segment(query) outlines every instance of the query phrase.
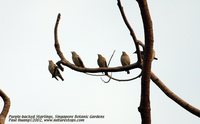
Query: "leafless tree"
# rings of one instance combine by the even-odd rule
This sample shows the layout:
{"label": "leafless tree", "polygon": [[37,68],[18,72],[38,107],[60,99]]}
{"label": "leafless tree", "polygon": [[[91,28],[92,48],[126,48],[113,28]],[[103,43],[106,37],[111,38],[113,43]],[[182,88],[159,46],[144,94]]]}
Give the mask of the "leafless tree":
{"label": "leafless tree", "polygon": [[[58,67],[63,68],[62,66],[66,66],[71,69],[80,72],[88,74],[94,73],[105,72],[117,72],[136,69],[137,68],[141,69],[141,73],[140,75],[135,77],[135,78],[124,80],[117,79],[113,77],[110,75],[107,76],[111,79],[113,79],[119,81],[130,81],[141,77],[141,99],[140,104],[138,108],[138,110],[141,114],[142,124],[151,124],[151,117],[150,96],[150,80],[151,80],[170,98],[175,102],[185,109],[189,112],[199,117],[200,117],[200,110],[194,107],[185,101],[183,100],[174,93],[166,86],[164,84],[151,70],[152,57],[154,53],[153,46],[154,42],[154,38],[152,22],[148,6],[147,0],[136,0],[139,6],[143,23],[144,31],[144,39],[145,39],[144,43],[138,40],[134,32],[134,31],[128,21],[125,14],[120,0],[117,0],[117,4],[121,14],[123,20],[129,31],[135,45],[135,47],[137,55],[137,62],[134,63],[127,66],[108,67],[102,68],[84,68],[78,67],[68,61],[64,56],[60,48],[60,45],[58,39],[58,35],[57,33],[59,21],[62,15],[58,14],[54,30],[55,49],[60,59],[57,63]],[[142,46],[143,56],[141,53],[140,46]]]}

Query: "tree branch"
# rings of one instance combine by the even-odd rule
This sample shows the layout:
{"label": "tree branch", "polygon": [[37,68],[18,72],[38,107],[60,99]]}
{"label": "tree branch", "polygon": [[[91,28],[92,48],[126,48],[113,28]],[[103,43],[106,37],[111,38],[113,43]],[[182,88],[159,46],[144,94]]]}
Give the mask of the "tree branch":
{"label": "tree branch", "polygon": [[142,62],[141,59],[141,54],[138,43],[137,44],[137,39],[133,29],[132,28],[128,21],[126,16],[122,5],[120,0],[116,0],[119,2],[117,4],[119,8],[121,15],[125,24],[130,32],[130,34],[134,42],[137,53],[138,62],[141,63]]}
{"label": "tree branch", "polygon": [[170,90],[153,72],[151,72],[151,78],[154,83],[170,98],[175,102],[188,111],[193,114],[199,117],[200,117],[200,111],[199,109],[194,107],[182,99]]}
{"label": "tree branch", "polygon": [[109,66],[112,59],[115,53],[115,50],[114,50],[109,60],[108,65]]}
{"label": "tree branch", "polygon": [[147,1],[145,0],[136,0],[138,3],[140,10],[143,22],[144,29],[145,43],[144,56],[142,72],[141,85],[141,98],[140,105],[138,108],[139,111],[141,115],[142,120],[142,124],[151,124],[151,116],[150,99],[150,82],[151,70],[151,66],[152,58],[151,60],[153,53],[153,45],[154,41],[153,34],[153,28],[150,13],[148,7]]}
{"label": "tree branch", "polygon": [[141,68],[141,64],[137,62],[127,66],[110,67],[108,68],[81,68],[76,66],[68,61],[64,56],[61,50],[60,45],[58,40],[58,36],[57,29],[58,31],[58,26],[61,16],[60,12],[57,17],[57,18],[54,30],[54,37],[55,43],[54,45],[57,53],[61,60],[57,62],[58,68],[60,63],[61,64],[70,68],[73,70],[80,72],[86,73],[90,73],[105,72],[117,72],[133,69],[137,68]]}
{"label": "tree branch", "polygon": [[[153,72],[151,72],[151,79],[164,93],[171,99],[185,109],[191,113],[199,117],[200,117],[200,110],[197,108],[196,108],[185,101],[170,90]],[[144,47],[144,44],[140,41],[138,41],[139,45],[142,45],[140,46]]]}
{"label": "tree branch", "polygon": [[58,26],[61,16],[60,12],[57,17],[57,18],[54,30],[54,36],[55,44],[54,45],[56,49],[56,51],[58,55],[62,61],[67,62],[67,61],[64,56],[60,48],[58,37],[58,35],[57,31],[58,33],[57,29],[58,31]]}
{"label": "tree branch", "polygon": [[136,79],[140,77],[141,77],[141,73],[135,77],[128,79],[118,79],[113,77],[109,75],[107,75],[109,78],[119,82],[131,81]]}
{"label": "tree branch", "polygon": [[141,68],[139,63],[134,63],[127,66],[119,66],[115,67],[103,68],[84,68],[78,67],[68,61],[63,61],[65,62],[60,61],[61,64],[62,62],[62,65],[66,66],[72,69],[73,70],[80,72],[87,73],[91,73],[106,72],[118,72],[132,69]]}
{"label": "tree branch", "polygon": [[0,95],[4,102],[4,106],[1,113],[0,114],[0,124],[4,124],[6,118],[10,108],[10,100],[8,96],[0,89]]}

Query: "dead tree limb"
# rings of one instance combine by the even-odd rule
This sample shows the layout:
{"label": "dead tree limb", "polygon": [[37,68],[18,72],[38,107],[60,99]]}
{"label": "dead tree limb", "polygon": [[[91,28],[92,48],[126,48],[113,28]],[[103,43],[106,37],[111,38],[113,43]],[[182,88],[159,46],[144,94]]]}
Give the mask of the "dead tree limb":
{"label": "dead tree limb", "polygon": [[4,124],[5,122],[5,120],[9,111],[11,102],[10,101],[9,97],[0,89],[0,95],[4,102],[4,105],[2,110],[0,114],[0,124]]}
{"label": "dead tree limb", "polygon": [[153,29],[152,22],[150,14],[148,7],[147,1],[145,0],[136,0],[138,3],[140,10],[143,22],[144,29],[145,43],[144,56],[142,72],[141,87],[141,98],[140,105],[138,108],[139,111],[141,115],[142,120],[142,124],[151,124],[151,116],[150,99],[150,83],[151,69],[151,65],[152,59],[151,59],[153,55],[153,42],[154,44]]}
{"label": "dead tree limb", "polygon": [[128,21],[126,16],[122,5],[120,0],[118,0],[118,3],[117,4],[119,8],[121,15],[125,24],[130,32],[130,34],[134,42],[137,54],[138,62],[141,63],[141,54],[138,43],[137,42],[137,38],[134,32],[134,31]]}
{"label": "dead tree limb", "polygon": [[[122,66],[103,68],[81,68],[76,66],[68,61],[64,56],[61,50],[60,45],[58,39],[58,26],[61,16],[62,15],[58,14],[55,26],[54,31],[55,44],[54,45],[57,53],[61,60],[57,62],[58,67],[61,64],[78,72],[89,73],[113,72],[117,72],[134,69],[138,68],[142,69],[141,88],[141,98],[140,105],[138,109],[141,115],[142,120],[142,124],[151,124],[151,119],[150,96],[150,77],[154,83],[169,97],[174,101],[187,110],[197,116],[200,117],[200,110],[192,106],[180,98],[166,87],[162,82],[156,75],[151,72],[151,67],[153,48],[154,39],[153,34],[153,29],[152,22],[150,14],[148,7],[147,0],[136,0],[139,6],[143,22],[144,30],[145,41],[145,45],[141,42],[137,40],[135,33],[128,21],[125,14],[120,0],[117,0],[119,9],[125,24],[129,30],[132,38],[135,44],[136,49],[137,53],[138,61],[128,66]],[[142,61],[141,53],[139,47],[140,44],[143,48],[144,54],[144,58]]]}
{"label": "dead tree limb", "polygon": [[151,72],[151,79],[164,93],[171,99],[185,109],[189,112],[199,117],[200,117],[200,111],[199,109],[194,107],[182,99],[170,90],[153,72]]}
{"label": "dead tree limb", "polygon": [[55,41],[54,46],[57,53],[61,60],[57,62],[57,65],[61,64],[70,68],[73,70],[80,72],[86,73],[90,73],[105,72],[117,72],[133,69],[137,68],[141,68],[141,64],[138,62],[131,64],[127,66],[119,66],[115,67],[103,68],[84,68],[78,67],[68,61],[64,56],[61,50],[58,38],[58,27],[61,16],[60,12],[57,17],[57,18],[54,30],[54,39]]}
{"label": "dead tree limb", "polygon": [[[187,102],[183,100],[183,99],[178,96],[165,85],[152,71],[151,73],[151,79],[164,93],[171,99],[179,105],[185,109],[189,112],[199,117],[200,117],[200,110],[197,108],[193,106]],[[139,45],[141,45],[142,47],[146,46],[140,41],[138,41]]]}

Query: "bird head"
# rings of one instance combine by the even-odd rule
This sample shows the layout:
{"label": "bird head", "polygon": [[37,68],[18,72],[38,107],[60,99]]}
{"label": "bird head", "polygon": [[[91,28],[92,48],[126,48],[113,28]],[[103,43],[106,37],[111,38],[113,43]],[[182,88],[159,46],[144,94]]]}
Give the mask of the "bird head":
{"label": "bird head", "polygon": [[76,55],[76,52],[75,51],[71,51],[72,55]]}
{"label": "bird head", "polygon": [[54,62],[52,60],[48,60],[50,64],[51,63]]}
{"label": "bird head", "polygon": [[126,55],[126,52],[124,51],[122,51],[122,55]]}
{"label": "bird head", "polygon": [[101,54],[97,54],[99,58],[100,57],[103,56]]}

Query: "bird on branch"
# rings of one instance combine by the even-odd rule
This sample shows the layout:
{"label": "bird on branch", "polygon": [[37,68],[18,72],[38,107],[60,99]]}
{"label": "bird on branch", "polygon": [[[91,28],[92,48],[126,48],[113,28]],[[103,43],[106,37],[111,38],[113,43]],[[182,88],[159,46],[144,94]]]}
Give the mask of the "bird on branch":
{"label": "bird on branch", "polygon": [[[97,62],[100,68],[101,67],[108,67],[106,60],[101,54],[98,54],[98,57]],[[105,72],[105,75],[108,75],[108,72]]]}
{"label": "bird on branch", "polygon": [[[125,66],[130,65],[130,59],[127,53],[123,51],[121,57],[121,62],[122,66]],[[127,70],[127,74],[130,74],[130,72],[131,71]]]}
{"label": "bird on branch", "polygon": [[78,54],[74,51],[70,52],[72,53],[72,59],[74,63],[76,66],[84,68],[85,67],[81,59]]}
{"label": "bird on branch", "polygon": [[52,60],[49,60],[49,64],[48,68],[50,73],[52,74],[52,78],[56,78],[54,79],[58,80],[57,75],[63,82],[64,80],[64,79],[60,73],[60,71],[59,71],[57,66],[56,66]]}
{"label": "bird on branch", "polygon": [[[152,61],[154,60],[158,60],[157,56],[156,58],[155,55],[155,51],[153,49],[152,58],[151,57]],[[141,58],[144,59],[144,51],[139,52],[141,53]],[[137,53],[137,51],[136,51],[133,53]]]}

